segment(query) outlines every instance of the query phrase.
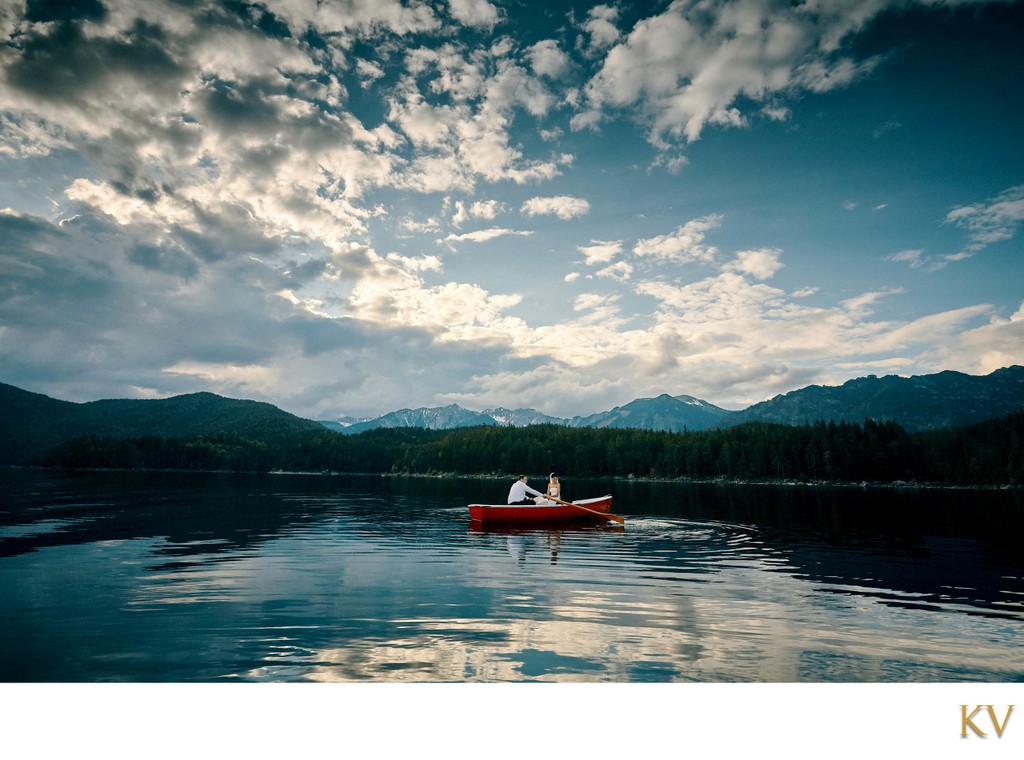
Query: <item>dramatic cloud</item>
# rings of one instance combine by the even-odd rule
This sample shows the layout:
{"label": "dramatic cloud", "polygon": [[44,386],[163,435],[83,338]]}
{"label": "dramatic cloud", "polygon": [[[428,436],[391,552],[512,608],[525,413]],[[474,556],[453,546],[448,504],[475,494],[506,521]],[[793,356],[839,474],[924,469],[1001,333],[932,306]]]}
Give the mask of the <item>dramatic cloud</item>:
{"label": "dramatic cloud", "polygon": [[[529,405],[556,414],[588,413],[644,395],[690,392],[717,402],[757,400],[808,381],[843,380],[863,369],[987,368],[1022,360],[1019,302],[959,288],[955,297],[920,284],[990,262],[999,283],[1015,281],[1024,192],[1012,177],[995,197],[984,160],[973,160],[978,134],[952,135],[964,157],[950,170],[936,152],[922,165],[899,166],[905,185],[864,189],[836,169],[866,161],[913,161],[890,144],[948,127],[930,120],[918,82],[899,80],[898,62],[921,47],[913,22],[923,17],[984,36],[989,28],[967,13],[935,14],[932,2],[792,2],[749,0],[542,8],[481,0],[272,0],[264,3],[91,1],[0,3],[0,380],[75,400],[116,396],[155,397],[202,389],[269,400],[306,416],[375,413],[452,399],[475,407]],[[881,18],[902,47],[885,62],[893,97],[868,114],[842,113],[845,133],[864,138],[836,140],[832,99],[814,97],[873,77],[887,37],[864,38]],[[978,77],[995,124],[1017,81],[990,73]],[[783,131],[796,182],[763,158]],[[756,140],[729,142],[733,127],[764,128]],[[689,144],[712,133],[724,140],[700,156]],[[976,38],[955,65],[980,67]],[[994,144],[1012,173],[1015,145]],[[963,108],[951,86],[941,107]],[[996,244],[1008,256],[980,255]],[[863,175],[885,176],[868,162]]]}

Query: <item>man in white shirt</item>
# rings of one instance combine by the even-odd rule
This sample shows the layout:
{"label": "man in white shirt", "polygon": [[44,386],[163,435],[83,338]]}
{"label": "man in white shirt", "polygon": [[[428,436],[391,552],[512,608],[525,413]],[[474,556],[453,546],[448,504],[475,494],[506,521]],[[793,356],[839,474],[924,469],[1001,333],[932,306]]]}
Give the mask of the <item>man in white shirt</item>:
{"label": "man in white shirt", "polygon": [[527,475],[521,475],[513,484],[510,490],[507,501],[508,504],[531,504],[535,503],[533,499],[527,497],[527,494],[531,494],[536,497],[543,497],[543,494],[528,486],[527,481]]}

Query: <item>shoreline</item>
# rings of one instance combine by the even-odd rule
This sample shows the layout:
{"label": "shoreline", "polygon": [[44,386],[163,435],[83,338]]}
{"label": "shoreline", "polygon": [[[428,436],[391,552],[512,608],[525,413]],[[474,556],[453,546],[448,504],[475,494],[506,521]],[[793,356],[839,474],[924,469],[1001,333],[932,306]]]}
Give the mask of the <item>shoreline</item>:
{"label": "shoreline", "polygon": [[[729,478],[723,476],[708,478],[633,476],[562,476],[563,480],[567,477],[579,481],[591,481],[598,480],[633,483],[696,485],[747,486],[763,486],[793,488],[838,488],[910,490],[960,490],[1007,491],[1024,490],[1024,486],[1008,484],[948,484],[932,482],[904,481],[843,481],[817,480],[801,481],[790,479],[773,480],[760,478],[754,479]],[[453,473],[403,473],[381,473],[380,477],[439,479],[505,480],[514,479],[515,475],[488,473],[469,474]]]}
{"label": "shoreline", "polygon": [[[867,490],[874,489],[913,491],[918,490],[995,491],[1024,491],[1024,485],[1000,484],[953,484],[912,481],[853,481],[774,479],[753,478],[749,479],[724,477],[704,478],[638,476],[570,476],[577,481],[597,480],[632,483],[694,485],[749,486],[786,488],[834,488]],[[442,472],[428,473],[396,472],[287,471],[137,468],[70,468],[29,465],[5,465],[0,469],[21,470],[41,470],[59,472],[110,472],[199,474],[293,476],[312,477],[363,477],[506,481],[516,476],[505,473],[464,473]]]}

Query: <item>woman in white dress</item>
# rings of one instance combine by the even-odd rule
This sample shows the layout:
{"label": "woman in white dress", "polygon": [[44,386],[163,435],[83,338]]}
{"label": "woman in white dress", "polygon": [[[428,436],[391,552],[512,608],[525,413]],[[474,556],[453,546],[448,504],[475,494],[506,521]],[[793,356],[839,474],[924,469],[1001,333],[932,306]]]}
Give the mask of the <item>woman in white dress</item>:
{"label": "woman in white dress", "polygon": [[558,476],[554,473],[549,474],[549,482],[545,494],[547,498],[543,501],[538,500],[538,503],[549,505],[553,505],[558,503],[550,499],[561,499],[561,491]]}

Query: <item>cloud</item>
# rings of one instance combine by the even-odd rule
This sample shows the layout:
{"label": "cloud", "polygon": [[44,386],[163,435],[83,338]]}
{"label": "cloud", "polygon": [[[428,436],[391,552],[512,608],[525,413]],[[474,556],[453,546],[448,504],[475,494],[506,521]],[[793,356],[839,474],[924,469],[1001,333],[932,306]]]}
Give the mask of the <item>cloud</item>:
{"label": "cloud", "polygon": [[986,201],[954,209],[945,216],[944,223],[953,225],[967,232],[968,242],[964,249],[956,253],[930,256],[925,254],[924,249],[908,249],[886,257],[887,261],[906,264],[913,269],[922,268],[930,272],[938,271],[953,263],[970,259],[991,245],[1012,239],[1016,234],[1024,218],[1024,186],[1015,186]]}
{"label": "cloud", "polygon": [[521,405],[559,416],[570,414],[588,414],[611,407],[630,395],[632,390],[625,374],[593,373],[580,373],[572,367],[555,361],[537,363],[533,362],[510,371],[482,372],[473,377],[462,392],[448,394],[448,403],[459,403],[469,408],[482,409],[506,405],[509,398],[523,399]]}
{"label": "cloud", "polygon": [[183,8],[156,3],[118,7],[105,25],[90,27],[87,39],[81,24],[31,28],[11,51],[0,96],[8,110],[18,109],[19,124],[47,124],[33,134],[61,141],[35,146],[35,153],[73,144],[94,173],[72,180],[66,193],[70,200],[109,212],[125,224],[148,223],[202,233],[203,209],[245,204],[249,216],[270,236],[299,234],[336,242],[363,226],[367,213],[354,203],[367,188],[389,183],[395,161],[379,151],[384,133],[369,133],[348,115],[333,113],[323,104],[336,100],[330,77],[322,77],[310,50],[296,41],[263,35],[226,11],[212,11],[201,19],[190,17]]}
{"label": "cloud", "polygon": [[[77,144],[100,173],[91,182],[148,201],[170,193],[199,195],[200,183],[214,196],[257,197],[273,186],[280,203],[263,207],[285,229],[300,215],[309,216],[309,227],[335,226],[338,239],[362,227],[366,215],[357,204],[373,188],[400,187],[422,192],[472,189],[478,180],[525,183],[555,177],[572,158],[563,154],[529,159],[507,134],[519,109],[541,117],[557,103],[551,92],[498,44],[484,55],[454,42],[432,49],[412,47],[404,57],[411,73],[380,94],[389,108],[387,121],[369,131],[346,108],[347,94],[338,71],[350,66],[364,89],[384,80],[383,60],[345,59],[335,48],[310,45],[297,34],[279,37],[261,33],[244,7],[192,17],[184,7],[156,2],[138,7],[121,7],[86,37],[83,24],[31,26],[10,49],[0,94],[6,127],[0,152],[25,155]],[[428,4],[356,3],[342,16],[331,6],[275,6],[276,19],[294,33],[309,29],[371,39],[386,34],[424,33],[440,29],[440,21]],[[452,3],[451,12],[468,23],[482,23],[497,11],[489,3]],[[400,150],[405,140],[415,148],[409,155]]]}
{"label": "cloud", "polygon": [[465,222],[472,218],[488,220],[493,220],[498,214],[504,210],[503,204],[495,200],[488,200],[486,201],[476,201],[467,206],[463,201],[456,201],[454,205],[455,210],[452,217],[452,224],[457,227],[461,226]]}
{"label": "cloud", "polygon": [[590,203],[584,199],[564,195],[552,197],[534,197],[527,200],[520,209],[522,214],[529,217],[540,215],[555,215],[561,219],[566,220],[585,215],[590,212]]}
{"label": "cloud", "polygon": [[412,234],[437,233],[441,231],[441,221],[436,217],[430,217],[422,221],[409,217],[400,221],[401,229]]}
{"label": "cloud", "polygon": [[408,257],[393,253],[387,255],[387,261],[409,272],[416,272],[431,271],[440,272],[442,269],[442,263],[440,258],[432,255],[416,257]]}
{"label": "cloud", "polygon": [[345,301],[348,307],[376,325],[396,330],[412,327],[425,330],[436,344],[461,343],[508,347],[530,331],[523,320],[505,313],[522,301],[522,295],[515,293],[493,294],[476,284],[453,282],[428,287],[416,271],[403,267],[379,267],[372,276],[362,278]]}
{"label": "cloud", "polygon": [[770,278],[785,265],[780,262],[781,250],[774,248],[763,248],[759,249],[741,251],[736,254],[736,260],[725,267],[726,270],[737,271],[751,276],[759,280],[766,280]]}
{"label": "cloud", "polygon": [[300,34],[312,28],[322,33],[338,35],[343,45],[347,46],[352,40],[363,37],[373,37],[386,33],[401,35],[433,32],[441,28],[442,22],[433,9],[426,3],[415,0],[406,4],[398,0],[351,0],[343,3],[324,3],[280,2],[273,6],[274,13],[293,33]]}
{"label": "cloud", "polygon": [[909,249],[887,256],[886,260],[898,263],[905,263],[911,268],[919,268],[923,266],[925,262],[923,249]]}
{"label": "cloud", "polygon": [[890,132],[900,129],[903,125],[896,119],[890,119],[883,124],[877,127],[873,130],[872,135],[875,139],[879,138]]}
{"label": "cloud", "polygon": [[711,262],[718,252],[716,247],[704,246],[704,239],[708,231],[720,226],[723,215],[711,214],[688,222],[676,229],[673,233],[640,240],[634,245],[633,252],[636,256],[647,257],[662,261],[693,262]]}
{"label": "cloud", "polygon": [[[777,381],[764,379],[773,375],[784,383],[792,383],[798,375],[805,381],[823,372],[824,367],[848,363],[851,368],[875,354],[899,358],[902,367],[914,366],[918,355],[956,337],[965,327],[991,313],[991,307],[984,304],[927,315],[901,323],[875,319],[872,308],[883,298],[901,295],[900,289],[867,292],[833,305],[810,306],[793,300],[801,296],[753,280],[738,271],[725,269],[719,274],[685,285],[649,280],[636,282],[635,292],[654,298],[658,305],[655,321],[642,335],[635,337],[638,352],[646,349],[656,335],[677,337],[688,348],[670,374],[681,377],[702,377],[706,383],[721,383],[721,389],[709,397],[722,396],[727,385],[731,394],[740,394],[745,386],[765,388]],[[735,377],[728,379],[716,369],[730,368]]]}
{"label": "cloud", "polygon": [[618,9],[613,6],[601,4],[589,10],[587,19],[582,25],[583,30],[589,35],[591,50],[599,51],[607,48],[614,44],[621,36],[616,24],[619,14]]}
{"label": "cloud", "polygon": [[595,276],[605,278],[616,280],[620,282],[624,282],[630,279],[634,270],[633,265],[627,262],[620,261],[595,272]]}
{"label": "cloud", "polygon": [[883,298],[890,296],[899,294],[905,292],[899,288],[886,290],[865,292],[853,298],[847,299],[841,302],[842,307],[848,312],[859,314],[868,314],[872,313],[871,307]]}
{"label": "cloud", "polygon": [[979,251],[993,244],[1007,240],[1015,236],[1024,218],[1024,184],[1007,189],[997,196],[980,203],[954,209],[947,214],[945,221],[967,231],[970,243],[967,251]]}
{"label": "cloud", "polygon": [[205,265],[171,243],[153,244],[151,232],[123,227],[103,217],[80,215],[57,226],[36,217],[0,213],[0,264],[4,285],[0,290],[0,321],[5,327],[0,347],[0,360],[9,370],[9,379],[76,377],[77,393],[86,394],[116,378],[139,387],[159,387],[162,368],[182,361],[225,362],[242,365],[266,362],[273,354],[274,336],[280,334],[279,313],[268,304],[269,288],[282,288],[290,282],[286,274],[267,271],[252,261],[229,257]]}
{"label": "cloud", "polygon": [[619,297],[606,295],[590,293],[585,293],[575,297],[572,308],[576,311],[589,311],[604,306],[610,305],[617,301]]}
{"label": "cloud", "polygon": [[360,78],[361,85],[365,88],[370,86],[376,81],[384,77],[385,73],[384,69],[377,62],[359,58],[356,62],[356,70]]}
{"label": "cloud", "polygon": [[199,267],[195,259],[190,256],[181,248],[173,244],[155,245],[144,243],[136,243],[128,248],[126,252],[126,259],[131,262],[150,270],[162,272],[188,280],[196,277],[199,271]]}
{"label": "cloud", "polygon": [[498,23],[500,16],[498,9],[487,0],[448,0],[451,15],[464,25],[490,29]]}
{"label": "cloud", "polygon": [[415,48],[406,54],[407,73],[387,96],[389,122],[410,140],[416,153],[397,182],[422,192],[455,190],[472,191],[477,181],[496,182],[504,180],[525,184],[553,178],[560,174],[562,166],[571,163],[573,156],[562,154],[541,158],[526,158],[509,134],[516,114],[521,108],[535,118],[545,117],[558,101],[545,84],[510,56],[509,50],[499,44],[484,52],[464,49],[450,42],[435,49]]}
{"label": "cloud", "polygon": [[657,155],[652,163],[652,167],[664,166],[670,174],[675,175],[679,174],[685,166],[689,165],[689,158],[685,155],[681,153],[674,153],[667,147]]}
{"label": "cloud", "polygon": [[970,373],[987,374],[1001,368],[1021,363],[1021,346],[1024,346],[1024,302],[1018,309],[1007,318],[994,315],[987,324],[961,333],[950,343],[941,347],[940,354],[936,359],[936,366],[945,367],[955,367]]}
{"label": "cloud", "polygon": [[127,103],[138,98],[169,97],[188,73],[162,43],[160,29],[142,22],[115,35],[86,35],[82,23],[44,24],[33,25],[15,39],[17,55],[8,59],[4,78],[11,90],[46,103],[74,106],[84,109],[92,107],[97,97],[112,90],[115,102]]}
{"label": "cloud", "polygon": [[527,236],[535,234],[531,231],[515,230],[503,228],[488,228],[490,229],[479,230],[461,234],[451,234],[438,241],[440,243],[445,243],[449,244],[463,242],[483,243],[504,236]]}
{"label": "cloud", "polygon": [[582,246],[578,246],[577,250],[584,255],[586,265],[594,265],[607,263],[623,252],[623,241],[591,241],[590,245]]}
{"label": "cloud", "polygon": [[560,79],[569,71],[570,63],[568,56],[561,50],[556,40],[542,40],[529,48],[527,53],[532,69],[536,75],[554,79]]}
{"label": "cloud", "polygon": [[[573,121],[576,128],[595,125],[611,110],[637,106],[649,128],[649,140],[663,147],[668,140],[696,141],[708,125],[741,127],[748,124],[747,103],[760,110],[778,96],[804,91],[822,92],[844,86],[872,71],[878,59],[857,61],[839,54],[841,42],[863,27],[883,4],[786,4],[741,0],[718,4],[712,12],[698,4],[675,0],[661,14],[640,20],[626,36],[609,50],[598,73],[586,85],[587,108]],[[604,44],[612,43],[614,27],[605,24],[608,34],[599,38]],[[592,15],[590,29],[605,20]]]}

